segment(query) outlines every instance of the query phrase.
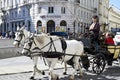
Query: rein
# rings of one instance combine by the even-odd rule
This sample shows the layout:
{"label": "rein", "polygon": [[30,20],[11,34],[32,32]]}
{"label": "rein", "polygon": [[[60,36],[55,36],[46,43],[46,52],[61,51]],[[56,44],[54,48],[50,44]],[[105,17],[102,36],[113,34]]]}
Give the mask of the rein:
{"label": "rein", "polygon": [[[53,42],[52,38],[50,38],[50,42],[46,44],[46,45],[41,48],[36,47],[31,50],[35,50],[37,48],[42,52],[41,50],[48,46],[50,43],[50,49],[49,47],[48,52],[51,48],[53,43],[53,45],[56,52],[55,44],[54,46],[54,40]],[[35,41],[33,39],[34,44],[36,45]],[[32,44],[32,43],[31,42],[31,44]],[[30,48],[31,48],[31,47],[30,46]],[[29,50],[30,50],[30,49],[29,48]]]}
{"label": "rein", "polygon": [[[29,51],[30,55],[27,55],[31,57],[38,55],[41,56],[43,56],[44,58],[45,54],[46,53],[50,53],[52,52],[49,52],[52,47],[53,44],[55,51],[53,53],[60,53],[61,55],[62,57],[62,55],[65,56],[65,55],[72,56],[76,56],[80,57],[80,55],[73,54],[75,55],[71,54],[66,54],[64,50],[63,54],[62,52],[57,52],[54,44],[54,41],[56,41],[56,40],[52,40],[52,38],[50,38],[50,42],[48,43],[44,46],[42,48],[36,47],[31,50],[30,50],[33,42],[36,46],[37,45],[34,40],[34,38],[32,38],[33,40],[30,44],[30,48],[29,49],[25,48],[24,49]],[[44,52],[41,50],[43,49],[47,46],[50,45],[50,47],[47,52]],[[40,51],[36,51],[32,52],[34,50],[35,50],[38,49]],[[40,55],[40,53],[41,53],[41,54]]]}
{"label": "rein", "polygon": [[[52,38],[50,37],[50,42],[43,46],[42,48],[36,47],[31,50],[30,50],[32,46],[32,43],[34,43],[36,45],[37,45],[36,42],[34,41],[34,38],[31,38],[32,39],[32,42],[28,44],[30,44],[30,48],[28,49],[27,48],[23,48],[29,52],[31,56],[34,55],[33,53],[37,53],[37,55],[40,55],[41,56],[42,55],[43,57],[44,53],[47,53],[48,52],[49,54],[50,50],[51,50],[52,46],[54,47],[54,50],[55,50],[54,52],[57,52],[57,50],[56,51],[55,44],[54,44],[54,41],[56,41],[56,40],[52,40]],[[49,45],[50,45],[50,47],[47,52],[43,52],[42,49],[43,49]],[[39,52],[38,51],[32,52],[34,50],[38,49],[38,50],[41,50]],[[41,54],[38,54],[38,53],[41,53]],[[57,40],[59,40],[57,39]]]}

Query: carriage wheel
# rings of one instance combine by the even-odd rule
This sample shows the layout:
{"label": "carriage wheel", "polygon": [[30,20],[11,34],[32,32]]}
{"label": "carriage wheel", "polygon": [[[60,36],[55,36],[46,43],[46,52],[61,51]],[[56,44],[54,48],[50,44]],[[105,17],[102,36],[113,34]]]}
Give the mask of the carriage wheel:
{"label": "carriage wheel", "polygon": [[104,69],[106,64],[105,63],[105,58],[103,54],[98,54],[94,57],[92,65],[92,69],[94,73],[98,74],[102,73]]}

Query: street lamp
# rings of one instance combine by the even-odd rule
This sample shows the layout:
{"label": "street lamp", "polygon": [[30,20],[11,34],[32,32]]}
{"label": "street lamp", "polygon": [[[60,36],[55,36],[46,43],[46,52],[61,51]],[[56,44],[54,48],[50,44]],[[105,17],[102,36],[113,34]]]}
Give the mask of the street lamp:
{"label": "street lamp", "polygon": [[1,17],[2,17],[3,23],[4,27],[3,25],[4,29],[4,33],[6,30],[6,21],[5,23],[6,17],[6,9],[5,11],[2,7],[1,10],[3,14]]}
{"label": "street lamp", "polygon": [[75,37],[75,25],[76,21],[73,22],[74,34],[74,39]]}

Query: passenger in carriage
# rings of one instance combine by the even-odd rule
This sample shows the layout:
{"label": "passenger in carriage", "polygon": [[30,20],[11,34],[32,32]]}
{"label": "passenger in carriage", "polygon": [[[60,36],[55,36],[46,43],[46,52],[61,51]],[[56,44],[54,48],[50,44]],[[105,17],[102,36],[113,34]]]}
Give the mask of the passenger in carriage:
{"label": "passenger in carriage", "polygon": [[113,37],[112,33],[108,33],[106,34],[105,43],[107,45],[115,45],[113,38]]}
{"label": "passenger in carriage", "polygon": [[92,36],[92,41],[91,39],[92,42],[90,43],[94,44],[95,48],[95,51],[98,51],[99,47],[98,45],[99,41],[99,33],[100,29],[99,18],[97,15],[94,15],[92,18],[92,23],[89,28],[90,33],[92,30],[93,35]]}

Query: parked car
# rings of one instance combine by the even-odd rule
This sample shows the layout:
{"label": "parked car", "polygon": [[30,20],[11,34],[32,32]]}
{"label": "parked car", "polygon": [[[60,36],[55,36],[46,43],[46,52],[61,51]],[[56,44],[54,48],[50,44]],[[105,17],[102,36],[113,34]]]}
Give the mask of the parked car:
{"label": "parked car", "polygon": [[50,35],[55,35],[61,37],[68,38],[68,34],[65,32],[51,32]]}

